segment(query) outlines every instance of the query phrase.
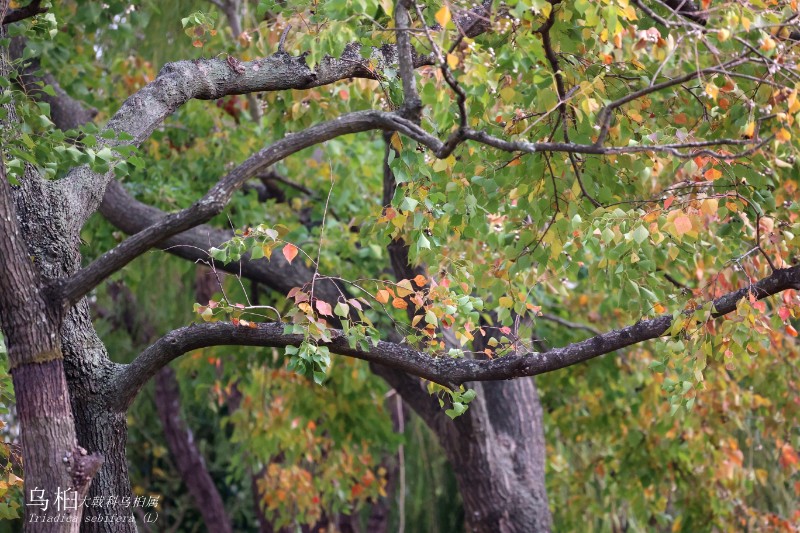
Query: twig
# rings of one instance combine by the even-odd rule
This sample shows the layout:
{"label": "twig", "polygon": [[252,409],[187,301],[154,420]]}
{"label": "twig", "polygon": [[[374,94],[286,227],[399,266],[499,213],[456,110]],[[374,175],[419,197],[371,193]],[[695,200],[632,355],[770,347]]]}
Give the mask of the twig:
{"label": "twig", "polygon": [[279,40],[277,51],[279,53],[286,53],[284,47],[287,36],[292,27],[289,23],[283,30]]}

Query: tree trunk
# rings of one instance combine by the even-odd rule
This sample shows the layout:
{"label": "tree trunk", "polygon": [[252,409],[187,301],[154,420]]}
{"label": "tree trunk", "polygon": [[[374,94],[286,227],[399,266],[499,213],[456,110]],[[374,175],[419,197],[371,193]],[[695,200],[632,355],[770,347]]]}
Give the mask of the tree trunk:
{"label": "tree trunk", "polygon": [[464,504],[468,529],[475,533],[514,533],[551,531],[551,518],[545,484],[545,444],[542,412],[534,380],[530,378],[504,382],[473,383],[469,386],[478,392],[477,398],[471,402],[467,413],[455,420],[454,430],[438,436],[454,469]]}
{"label": "tree trunk", "polygon": [[[423,419],[437,436],[454,470],[463,502],[467,526],[474,533],[529,533],[550,531],[551,521],[545,482],[545,444],[542,412],[535,383],[532,379],[469,384],[478,393],[466,413],[451,421],[433,397],[421,387],[419,379],[373,364],[373,369],[386,380]],[[410,265],[408,246],[400,239],[395,239],[387,246],[395,277],[399,280],[426,274],[423,267]],[[385,142],[383,204],[390,206],[396,187],[395,177],[388,163],[391,146],[391,135],[384,133]],[[450,330],[441,330],[446,342],[452,342]],[[481,352],[480,340],[476,338],[475,353]]]}
{"label": "tree trunk", "polygon": [[157,408],[164,432],[166,442],[173,460],[197,507],[202,516],[208,531],[227,533],[233,531],[225,509],[224,504],[205,465],[203,457],[195,444],[193,436],[180,415],[180,399],[179,386],[173,370],[169,367],[164,367],[156,376],[155,380]]}
{"label": "tree trunk", "polygon": [[[28,231],[23,216],[32,204],[47,205],[55,211],[54,222],[63,220],[64,211],[59,211],[57,203],[49,204],[48,188],[31,170],[27,172],[25,186],[12,191],[0,159],[0,323],[8,349],[9,365],[16,394],[17,410],[19,415],[24,466],[24,488],[27,504],[25,508],[25,530],[41,532],[77,532],[81,523],[82,508],[80,504],[102,460],[98,455],[89,455],[78,445],[67,386],[62,348],[58,332],[61,319],[43,294],[45,264],[52,266],[48,252],[62,250],[65,243],[54,243],[58,235],[53,235],[52,226],[38,225],[36,234]],[[0,59],[4,72],[5,56]]]}

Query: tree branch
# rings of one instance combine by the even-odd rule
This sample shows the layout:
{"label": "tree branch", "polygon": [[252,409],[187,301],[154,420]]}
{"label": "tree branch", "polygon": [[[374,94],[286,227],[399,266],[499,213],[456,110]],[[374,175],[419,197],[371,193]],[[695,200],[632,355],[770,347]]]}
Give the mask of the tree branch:
{"label": "tree branch", "polygon": [[119,270],[131,261],[165,239],[209,220],[222,211],[236,190],[259,171],[303,149],[345,134],[379,128],[390,123],[385,120],[389,114],[369,112],[352,113],[311,127],[298,134],[291,134],[256,153],[226,175],[201,198],[190,207],[168,215],[124,241],[89,265],[69,277],[56,280],[50,288],[51,298],[66,305],[74,304],[111,274]]}
{"label": "tree branch", "polygon": [[[247,260],[223,265],[215,263],[215,268],[239,275],[265,285],[282,294],[288,293],[292,288],[302,286],[311,279],[312,273],[301,260],[289,264],[282,254],[273,254],[272,259]],[[121,184],[114,180],[109,186],[100,209],[102,214],[116,227],[129,234],[136,234],[166,216],[164,212],[156,208],[145,204],[131,197]],[[211,247],[218,247],[233,237],[233,232],[222,230],[205,225],[201,225],[160,242],[158,246],[172,254],[185,259],[198,262],[210,262],[207,250]],[[335,302],[339,294],[332,282],[325,280],[318,280],[314,291],[322,299],[329,302]]]}
{"label": "tree branch", "polygon": [[395,7],[395,25],[398,31],[397,36],[397,44],[399,68],[399,72],[402,83],[404,100],[402,107],[402,114],[415,122],[419,122],[422,105],[416,85],[414,62],[414,51],[411,41],[411,36],[409,30],[411,23],[409,12],[414,4],[414,0],[399,0]]}
{"label": "tree branch", "polygon": [[[323,343],[331,352],[361,359],[418,376],[451,388],[470,381],[502,380],[536,375],[564,368],[619,349],[663,336],[670,329],[673,319],[672,315],[663,315],[657,318],[642,320],[631,326],[594,336],[586,340],[541,352],[513,355],[487,360],[458,359],[447,357],[436,357],[399,344],[381,341],[367,351],[351,348],[347,339],[339,330],[333,331],[331,343]],[[189,351],[214,345],[237,345],[275,347],[296,346],[304,341],[304,335],[283,333],[284,325],[280,323],[263,323],[254,328],[235,326],[229,323],[204,323],[191,325],[172,331],[154,343],[116,376],[114,386],[121,393],[114,401],[114,407],[123,410],[127,408],[143,385],[161,368],[172,360]],[[800,289],[800,265],[777,271],[756,283],[713,300],[713,318],[720,317],[735,310],[738,301],[751,294],[759,300],[788,289]]]}
{"label": "tree branch", "polygon": [[3,25],[23,20],[48,11],[47,7],[41,7],[41,0],[32,0],[27,6],[11,10],[6,13],[2,20]]}
{"label": "tree branch", "polygon": [[[438,158],[445,158],[462,142],[443,142],[413,122],[397,114],[378,111],[359,111],[311,127],[299,133],[289,135],[253,155],[220,180],[206,195],[190,207],[164,217],[125,241],[70,277],[57,280],[49,289],[52,298],[66,305],[73,304],[99,284],[104,279],[165,239],[209,220],[222,211],[235,191],[258,171],[269,166],[298,151],[342,135],[376,129],[399,131],[432,149]],[[524,141],[512,142],[493,137],[483,132],[465,129],[463,137],[504,150],[530,153],[560,151],[569,153],[618,154],[652,151],[665,151],[680,157],[693,157],[705,152],[722,160],[736,159],[758,148],[768,140],[761,142],[747,152],[736,154],[722,154],[707,150],[701,150],[688,154],[680,153],[678,148],[718,145],[740,145],[758,142],[754,140],[725,140],[669,145],[609,148],[593,145],[581,145],[570,143],[531,143]]]}
{"label": "tree branch", "polygon": [[[126,100],[103,130],[132,137],[131,143],[139,145],[169,116],[190,99],[213,100],[227,95],[244,94],[255,92],[313,88],[349,78],[361,78],[378,79],[381,68],[396,62],[396,47],[391,45],[375,48],[371,60],[361,57],[358,43],[350,43],[339,58],[326,57],[312,70],[305,62],[305,56],[291,56],[282,51],[268,57],[247,62],[239,62],[235,71],[224,59],[205,59],[170,63],[163,68],[155,80]],[[64,194],[73,196],[73,217],[82,224],[99,205],[108,182],[114,177],[112,172],[100,176],[84,166],[73,169],[59,184]],[[414,67],[430,64],[430,58],[414,56]],[[101,140],[100,145],[112,147],[122,143],[116,140]],[[377,69],[370,67],[370,61],[378,65]]]}

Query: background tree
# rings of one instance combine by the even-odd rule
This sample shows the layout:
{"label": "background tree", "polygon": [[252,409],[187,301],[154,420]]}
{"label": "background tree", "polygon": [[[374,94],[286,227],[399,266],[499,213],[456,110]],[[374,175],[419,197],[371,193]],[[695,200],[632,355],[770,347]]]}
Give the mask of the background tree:
{"label": "background tree", "polygon": [[[20,428],[28,519],[47,517],[33,490],[53,497],[67,486],[91,497],[131,495],[126,446],[128,411],[141,388],[158,374],[154,395],[178,472],[206,491],[192,494],[205,522],[223,528],[259,520],[261,529],[303,524],[358,528],[346,515],[392,486],[392,465],[378,464],[393,447],[381,388],[361,364],[332,358],[333,353],[366,361],[435,434],[455,474],[467,525],[473,531],[534,531],[552,526],[545,481],[543,412],[532,377],[648,341],[656,341],[546,378],[544,405],[549,418],[550,498],[559,529],[589,522],[599,529],[789,527],[796,487],[795,328],[800,267],[793,266],[797,216],[794,125],[797,103],[793,4],[588,3],[418,4],[411,2],[232,2],[177,3],[171,8],[123,3],[3,6],[3,174],[0,178],[0,311]],[[223,431],[242,447],[231,461],[195,447],[177,406],[178,390],[165,365],[189,351],[180,364],[197,404],[223,415],[202,440],[222,446]],[[193,267],[150,265],[141,256],[155,246],[212,268],[211,287],[191,287]],[[132,453],[137,479],[176,490],[146,459],[166,452],[145,447]],[[130,507],[89,506],[71,515],[88,519],[133,512]],[[194,294],[198,323],[180,328],[181,299]],[[220,509],[244,486],[260,503]],[[258,356],[230,357],[229,345],[272,347]],[[125,531],[135,526],[83,521],[85,531]],[[98,209],[127,239],[90,217]],[[33,530],[76,531],[78,525],[58,523]],[[168,292],[152,289],[156,279],[174,281]],[[91,322],[90,297],[105,345]],[[227,473],[214,487],[214,464]],[[20,484],[12,472],[1,490]],[[168,508],[187,509],[174,494]],[[127,349],[112,340],[125,333]]]}

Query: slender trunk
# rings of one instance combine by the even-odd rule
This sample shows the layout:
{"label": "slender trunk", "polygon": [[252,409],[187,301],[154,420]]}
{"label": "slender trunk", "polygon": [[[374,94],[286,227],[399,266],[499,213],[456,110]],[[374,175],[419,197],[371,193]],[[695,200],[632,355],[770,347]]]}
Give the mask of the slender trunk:
{"label": "slender trunk", "polygon": [[208,531],[223,533],[231,532],[232,528],[222,500],[207,469],[203,458],[195,443],[193,436],[180,415],[180,395],[175,372],[169,367],[164,367],[156,376],[155,380],[157,409],[164,431],[166,442],[173,460],[201,515]]}

